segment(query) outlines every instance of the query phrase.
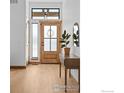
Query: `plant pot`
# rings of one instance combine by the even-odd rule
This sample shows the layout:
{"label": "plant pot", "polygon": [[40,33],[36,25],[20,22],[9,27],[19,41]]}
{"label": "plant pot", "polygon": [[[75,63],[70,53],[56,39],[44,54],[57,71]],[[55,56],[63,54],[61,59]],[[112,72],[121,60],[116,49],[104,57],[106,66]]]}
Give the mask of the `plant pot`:
{"label": "plant pot", "polygon": [[64,54],[67,56],[69,56],[70,52],[70,48],[64,48]]}

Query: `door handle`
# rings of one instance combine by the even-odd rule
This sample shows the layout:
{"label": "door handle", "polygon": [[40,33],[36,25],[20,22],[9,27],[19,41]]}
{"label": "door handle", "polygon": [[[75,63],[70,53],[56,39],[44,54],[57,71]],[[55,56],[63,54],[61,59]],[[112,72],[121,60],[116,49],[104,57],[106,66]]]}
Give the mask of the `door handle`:
{"label": "door handle", "polygon": [[43,44],[40,45],[44,46],[44,42],[40,42]]}

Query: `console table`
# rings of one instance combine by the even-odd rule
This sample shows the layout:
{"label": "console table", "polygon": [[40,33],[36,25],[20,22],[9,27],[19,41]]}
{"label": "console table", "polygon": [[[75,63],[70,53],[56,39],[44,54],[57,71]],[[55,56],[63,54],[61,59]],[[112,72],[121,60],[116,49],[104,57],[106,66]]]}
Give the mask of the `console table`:
{"label": "console table", "polygon": [[[66,90],[67,86],[67,69],[78,69],[78,78],[79,88],[79,92],[80,90],[80,58],[79,57],[72,54],[71,53],[68,57],[66,54],[66,56],[63,54],[59,54],[60,60],[60,62],[64,64],[65,70],[65,92],[67,92],[67,88]],[[61,71],[60,70],[60,72],[61,72]]]}

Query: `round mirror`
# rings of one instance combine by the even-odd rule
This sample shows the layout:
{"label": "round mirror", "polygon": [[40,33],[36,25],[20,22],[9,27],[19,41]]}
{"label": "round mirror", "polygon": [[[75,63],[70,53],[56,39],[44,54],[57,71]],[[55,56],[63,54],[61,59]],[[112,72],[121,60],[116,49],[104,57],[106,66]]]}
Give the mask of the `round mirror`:
{"label": "round mirror", "polygon": [[75,23],[73,27],[73,44],[75,47],[79,47],[79,27],[78,23]]}

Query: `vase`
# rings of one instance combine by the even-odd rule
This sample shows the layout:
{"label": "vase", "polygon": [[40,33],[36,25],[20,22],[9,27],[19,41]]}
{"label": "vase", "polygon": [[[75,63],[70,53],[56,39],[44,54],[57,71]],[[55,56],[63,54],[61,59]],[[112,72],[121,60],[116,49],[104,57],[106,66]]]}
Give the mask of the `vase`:
{"label": "vase", "polygon": [[69,56],[70,52],[70,48],[64,48],[64,52],[65,56]]}

